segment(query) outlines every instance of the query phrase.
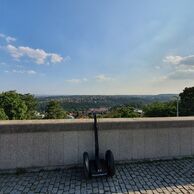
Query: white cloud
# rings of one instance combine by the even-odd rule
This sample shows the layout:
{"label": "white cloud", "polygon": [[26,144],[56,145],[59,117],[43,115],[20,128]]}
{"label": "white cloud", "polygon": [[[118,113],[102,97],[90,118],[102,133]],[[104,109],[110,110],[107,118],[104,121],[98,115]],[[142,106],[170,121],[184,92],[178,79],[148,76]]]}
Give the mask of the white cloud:
{"label": "white cloud", "polygon": [[175,56],[171,55],[166,57],[165,56],[164,62],[169,64],[172,65],[171,68],[171,72],[165,76],[165,79],[178,80],[190,80],[194,78],[194,55],[182,56]]}
{"label": "white cloud", "polygon": [[163,62],[171,64],[176,64],[174,65],[181,63],[179,62],[183,59],[182,58],[181,56],[166,56],[164,60],[163,61]]}
{"label": "white cloud", "polygon": [[[114,79],[103,74],[98,74],[100,75],[95,76],[93,80],[92,78],[91,80],[95,81],[94,80],[95,78],[96,81],[103,82],[112,80]],[[66,82],[71,83],[77,84],[80,83],[88,82],[90,80],[87,78],[79,78],[81,79],[77,78],[73,78],[75,79],[71,79],[65,80]]]}
{"label": "white cloud", "polygon": [[6,48],[9,53],[10,53],[13,58],[18,59],[22,56],[24,55],[20,52],[18,50],[15,46],[11,45],[7,45]]}
{"label": "white cloud", "polygon": [[76,84],[81,82],[81,80],[79,79],[70,79],[65,81],[71,83],[76,83]]}
{"label": "white cloud", "polygon": [[37,72],[33,70],[16,70],[14,69],[10,71],[6,70],[3,72],[8,73],[24,74],[33,75],[37,74]]}
{"label": "white cloud", "polygon": [[9,36],[8,37],[7,35],[6,40],[8,43],[16,41],[16,38]]}
{"label": "white cloud", "polygon": [[33,70],[29,70],[28,69],[27,74],[31,74],[32,75],[37,74],[37,72]]}
{"label": "white cloud", "polygon": [[51,62],[53,63],[57,63],[62,61],[63,59],[64,58],[57,54],[52,53],[54,54],[50,53],[52,54],[48,54],[51,56]]}
{"label": "white cloud", "polygon": [[0,38],[2,38],[8,43],[7,45],[3,47],[0,46],[0,48],[4,48],[14,59],[18,61],[23,57],[27,57],[31,59],[37,64],[48,64],[52,63],[53,64],[62,62],[67,62],[71,60],[72,59],[68,56],[67,56],[64,58],[58,54],[56,53],[50,53],[38,48],[36,49],[30,47],[22,46],[15,46],[10,42],[16,41],[16,38],[0,33]]}
{"label": "white cloud", "polygon": [[35,63],[40,64],[44,64],[47,62],[45,61],[52,63],[57,63],[62,62],[63,59],[64,58],[59,55],[55,53],[48,53],[46,52],[42,49],[35,49],[28,47],[21,46],[17,47],[14,46],[10,44],[9,43],[6,47],[6,49],[15,60],[19,60],[22,57],[26,57],[24,56],[31,58]]}
{"label": "white cloud", "polygon": [[5,39],[7,43],[13,42],[16,41],[16,38],[9,36],[8,36],[4,34],[0,33],[0,38],[1,38]]}
{"label": "white cloud", "polygon": [[171,56],[173,55],[165,57],[165,59],[163,60],[166,64],[167,63],[175,65],[181,65],[190,66],[194,66],[194,55],[190,55],[186,56],[182,57],[184,56]]}
{"label": "white cloud", "polygon": [[89,80],[87,78],[84,78],[80,79],[72,79],[66,80],[66,82],[71,83],[77,84],[80,83],[87,82]]}
{"label": "white cloud", "polygon": [[103,74],[98,74],[100,75],[95,76],[95,79],[98,81],[108,81],[112,80],[112,78],[107,76]]}
{"label": "white cloud", "polygon": [[188,66],[193,66],[194,68],[194,55],[188,55],[190,56],[183,57],[182,61],[181,59],[181,64]]}

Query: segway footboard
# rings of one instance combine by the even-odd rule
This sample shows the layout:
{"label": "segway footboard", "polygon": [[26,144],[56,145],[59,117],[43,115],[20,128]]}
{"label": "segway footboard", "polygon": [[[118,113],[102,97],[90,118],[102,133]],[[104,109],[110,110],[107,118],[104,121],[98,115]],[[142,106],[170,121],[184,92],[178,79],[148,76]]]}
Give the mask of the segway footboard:
{"label": "segway footboard", "polygon": [[100,159],[100,168],[96,168],[96,164],[95,162],[97,161],[93,160],[90,160],[91,173],[91,177],[95,177],[106,176],[108,175],[107,164],[105,160],[104,159]]}

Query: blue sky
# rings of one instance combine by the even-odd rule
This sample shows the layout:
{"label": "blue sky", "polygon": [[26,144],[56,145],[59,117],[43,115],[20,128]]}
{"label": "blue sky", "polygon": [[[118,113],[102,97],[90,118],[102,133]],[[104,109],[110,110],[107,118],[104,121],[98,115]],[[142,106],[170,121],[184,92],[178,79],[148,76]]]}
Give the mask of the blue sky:
{"label": "blue sky", "polygon": [[35,94],[53,94],[51,95],[67,94],[142,94],[177,93],[182,91],[184,87],[194,86],[194,80],[194,4],[194,0],[148,0],[144,1],[138,0],[76,0],[27,0],[12,1],[10,0],[0,0],[0,91],[15,90],[24,93],[28,92]]}

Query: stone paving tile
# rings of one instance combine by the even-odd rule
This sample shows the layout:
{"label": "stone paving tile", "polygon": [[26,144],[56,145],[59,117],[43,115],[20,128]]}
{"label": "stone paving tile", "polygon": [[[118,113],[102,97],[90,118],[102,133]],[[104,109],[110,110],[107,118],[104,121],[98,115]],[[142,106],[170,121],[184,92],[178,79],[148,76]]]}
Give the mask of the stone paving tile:
{"label": "stone paving tile", "polygon": [[60,194],[64,193],[71,194],[84,194],[95,193],[106,194],[110,193],[141,194],[161,194],[194,193],[194,159],[185,159],[183,160],[176,160],[162,161],[143,163],[136,163],[117,165],[116,168],[117,169],[116,174],[113,178],[97,178],[89,180],[85,180],[83,173],[83,169],[72,169],[49,171],[45,171],[30,173],[26,173],[18,175],[12,174],[0,175],[0,194],[13,193],[11,194],[28,193],[32,194],[37,193],[45,193],[52,194],[56,193]]}

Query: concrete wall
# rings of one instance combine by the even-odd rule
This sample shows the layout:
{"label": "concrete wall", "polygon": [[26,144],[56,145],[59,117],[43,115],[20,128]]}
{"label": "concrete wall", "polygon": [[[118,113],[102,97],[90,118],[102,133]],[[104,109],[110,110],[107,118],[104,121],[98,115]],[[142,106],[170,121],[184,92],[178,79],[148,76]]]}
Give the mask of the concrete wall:
{"label": "concrete wall", "polygon": [[[40,121],[0,121],[0,169],[9,169],[35,167],[48,167],[64,165],[72,165],[82,163],[82,155],[84,151],[88,151],[93,157],[94,149],[94,137],[92,129],[93,124],[93,120],[42,120]],[[123,161],[135,159],[154,159],[190,156],[194,154],[194,117],[182,117],[178,118],[165,118],[143,119],[99,119],[99,135],[100,151],[103,155],[108,148],[112,150],[117,161]]]}

